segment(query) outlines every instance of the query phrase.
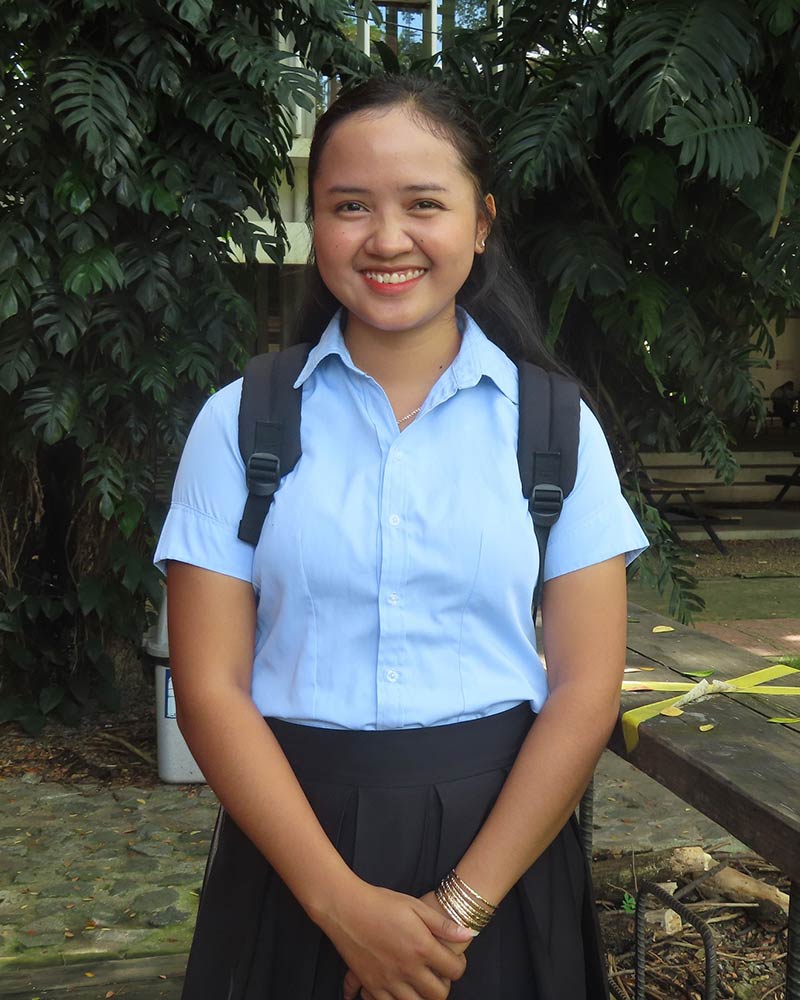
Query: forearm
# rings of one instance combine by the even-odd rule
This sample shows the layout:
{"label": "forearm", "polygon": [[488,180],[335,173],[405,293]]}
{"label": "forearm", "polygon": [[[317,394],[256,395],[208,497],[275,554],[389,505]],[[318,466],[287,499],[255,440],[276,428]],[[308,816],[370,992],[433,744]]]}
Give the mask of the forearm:
{"label": "forearm", "polygon": [[618,692],[601,691],[574,683],[562,685],[550,695],[526,738],[495,805],[479,833],[457,866],[458,874],[485,898],[496,904],[500,901],[558,834],[577,805],[591,777],[595,765],[607,741],[617,715]]}
{"label": "forearm", "polygon": [[331,901],[350,891],[357,880],[322,829],[279,744],[247,692],[234,686],[209,683],[198,689],[198,685],[180,701],[179,718],[181,729],[206,778],[227,811],[277,872],[306,911],[317,922]]}

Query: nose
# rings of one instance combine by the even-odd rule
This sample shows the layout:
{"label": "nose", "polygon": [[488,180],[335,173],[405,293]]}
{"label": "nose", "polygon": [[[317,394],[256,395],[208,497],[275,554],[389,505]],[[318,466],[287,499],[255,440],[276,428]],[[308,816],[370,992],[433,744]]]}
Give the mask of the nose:
{"label": "nose", "polygon": [[365,248],[367,252],[377,257],[390,258],[406,253],[414,247],[414,241],[404,224],[407,220],[403,220],[392,213],[376,213],[373,217],[373,222],[371,230],[365,244]]}

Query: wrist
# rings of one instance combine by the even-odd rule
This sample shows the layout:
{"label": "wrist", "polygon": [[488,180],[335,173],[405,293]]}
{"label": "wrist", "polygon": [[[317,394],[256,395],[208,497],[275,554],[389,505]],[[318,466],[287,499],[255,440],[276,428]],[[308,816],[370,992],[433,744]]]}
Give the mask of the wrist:
{"label": "wrist", "polygon": [[303,894],[297,896],[298,901],[312,921],[324,930],[334,924],[341,924],[346,910],[361,895],[361,891],[368,886],[343,863],[342,868],[314,881]]}

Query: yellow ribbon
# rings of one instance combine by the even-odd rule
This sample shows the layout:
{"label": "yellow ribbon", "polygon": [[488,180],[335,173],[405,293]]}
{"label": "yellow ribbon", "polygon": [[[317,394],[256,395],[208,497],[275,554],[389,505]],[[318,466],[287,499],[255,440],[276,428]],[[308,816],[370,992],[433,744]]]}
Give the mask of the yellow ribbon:
{"label": "yellow ribbon", "polygon": [[[776,696],[800,696],[800,687],[764,687],[766,682],[792,674],[800,673],[799,669],[783,664],[777,664],[736,678],[722,679],[723,683],[737,689],[735,693]],[[658,715],[666,708],[671,707],[681,700],[680,696],[648,704],[625,712],[622,717],[622,727],[626,750],[630,753],[639,742],[638,729],[640,724]],[[689,692],[698,687],[698,683],[674,682],[647,682],[625,681],[622,685],[623,691],[641,690],[645,688],[658,691]],[[706,697],[716,693],[726,693],[710,691]]]}

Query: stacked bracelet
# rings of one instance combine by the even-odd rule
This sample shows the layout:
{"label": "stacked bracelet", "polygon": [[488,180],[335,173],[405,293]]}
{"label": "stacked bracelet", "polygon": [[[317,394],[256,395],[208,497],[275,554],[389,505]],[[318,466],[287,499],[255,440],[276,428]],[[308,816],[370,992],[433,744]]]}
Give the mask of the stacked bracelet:
{"label": "stacked bracelet", "polygon": [[478,932],[486,927],[496,912],[496,907],[487,901],[459,877],[453,869],[442,881],[435,891],[436,898],[440,905],[455,922],[467,928]]}

